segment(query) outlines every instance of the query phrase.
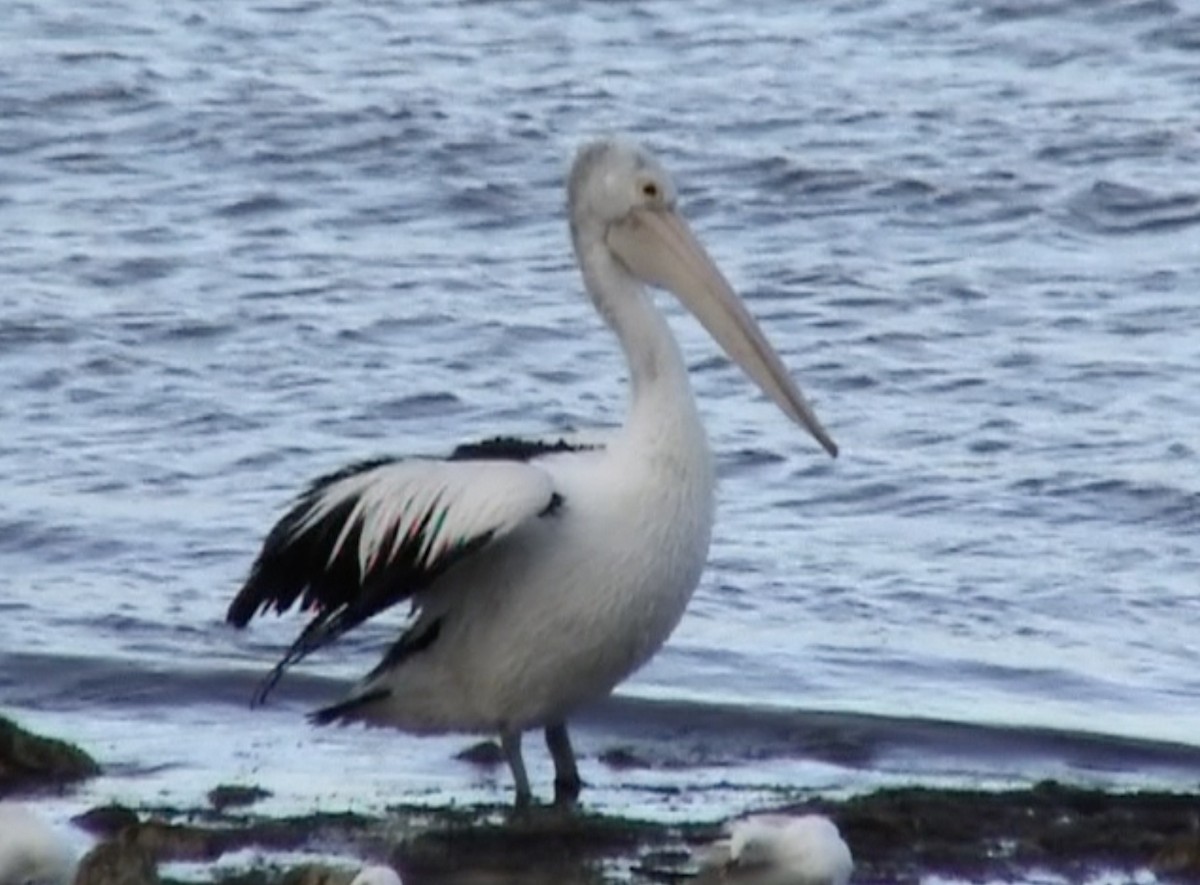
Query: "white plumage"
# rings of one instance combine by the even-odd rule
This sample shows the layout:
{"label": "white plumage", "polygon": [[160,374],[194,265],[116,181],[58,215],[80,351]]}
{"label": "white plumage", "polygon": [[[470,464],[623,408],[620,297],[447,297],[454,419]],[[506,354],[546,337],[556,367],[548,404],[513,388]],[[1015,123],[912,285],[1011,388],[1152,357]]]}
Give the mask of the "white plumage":
{"label": "white plumage", "polygon": [[402,879],[392,867],[381,865],[367,865],[362,868],[351,881],[350,885],[403,885]]}
{"label": "white plumage", "polygon": [[707,860],[707,881],[727,882],[731,885],[847,885],[854,869],[851,853],[834,822],[823,816],[756,815],[731,823],[728,838],[718,841]]}
{"label": "white plumage", "polygon": [[406,631],[345,701],[315,713],[317,722],[358,720],[422,732],[455,730],[499,733],[515,781],[518,805],[531,800],[519,742],[523,731],[543,727],[556,768],[556,800],[573,802],[581,786],[565,722],[578,707],[606,694],[656,652],[678,623],[701,574],[709,546],[714,508],[714,475],[710,454],[679,348],[643,284],[666,288],[687,305],[728,353],[782,409],[836,455],[836,449],[761,331],[675,209],[675,187],[661,166],[642,149],[616,139],[586,145],[575,160],[568,187],[571,234],[587,292],[625,351],[633,397],[625,426],[599,443],[529,442],[500,437],[461,447],[444,459],[382,459],[358,464],[314,481],[268,536],[249,577],[228,611],[228,620],[241,627],[262,610],[285,611],[297,603],[314,616],[263,686],[262,698],[287,667],[383,609],[410,600],[414,613]]}
{"label": "white plumage", "polygon": [[68,885],[73,879],[76,866],[76,856],[62,837],[33,811],[22,805],[8,801],[0,801],[0,885]]}
{"label": "white plumage", "polygon": [[[414,555],[416,568],[425,569],[449,553],[457,542],[489,534],[492,541],[503,537],[527,519],[534,517],[549,505],[555,490],[549,474],[523,463],[480,461],[449,462],[425,459],[388,463],[341,479],[326,488],[320,500],[292,530],[298,538],[328,517],[342,502],[355,502],[329,554],[328,564],[338,559],[352,533],[358,536],[357,555],[360,581],[366,578],[380,561],[395,561],[405,540],[419,535],[421,541]],[[433,524],[422,530],[424,519],[433,519]]]}

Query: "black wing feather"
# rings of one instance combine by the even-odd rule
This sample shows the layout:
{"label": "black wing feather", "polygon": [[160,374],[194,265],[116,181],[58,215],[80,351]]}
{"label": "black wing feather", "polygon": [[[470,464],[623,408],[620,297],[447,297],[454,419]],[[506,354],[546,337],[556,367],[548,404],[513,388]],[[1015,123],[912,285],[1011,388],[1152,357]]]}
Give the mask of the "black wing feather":
{"label": "black wing feather", "polygon": [[[362,528],[361,519],[349,523],[358,498],[350,498],[332,508],[312,526],[301,528],[328,486],[360,473],[396,462],[393,458],[361,463],[316,480],[270,532],[246,582],[229,607],[226,620],[241,628],[257,613],[269,611],[286,612],[299,600],[301,611],[316,612],[276,666],[270,671],[251,703],[260,705],[288,668],[372,616],[408,598],[437,579],[450,565],[490,542],[493,533],[488,531],[462,541],[431,561],[421,555],[440,506],[435,499],[391,556],[383,557],[365,574],[360,574],[358,551]],[[395,526],[380,547],[389,550],[395,539]],[[330,555],[345,530],[346,534],[335,556]]]}
{"label": "black wing feather", "polygon": [[377,458],[356,463],[315,479],[269,533],[245,583],[228,608],[226,621],[242,628],[256,615],[273,609],[279,614],[288,611],[303,593],[302,610],[337,607],[351,604],[360,591],[357,560],[354,556],[361,527],[354,527],[339,556],[330,563],[329,554],[356,503],[355,499],[349,499],[330,511],[322,520],[300,536],[297,531],[313,508],[331,486],[345,479],[399,461],[394,458]]}
{"label": "black wing feather", "polygon": [[552,442],[541,440],[531,440],[508,436],[497,436],[482,441],[459,445],[450,456],[448,460],[505,460],[527,462],[537,457],[554,454],[594,450],[601,447],[593,444],[572,443],[562,439]]}
{"label": "black wing feather", "polygon": [[[226,621],[242,628],[256,615],[272,610],[283,614],[299,602],[299,610],[315,614],[264,682],[254,700],[261,703],[288,667],[372,616],[408,598],[430,584],[456,562],[491,542],[493,530],[458,539],[432,559],[425,554],[430,533],[438,530],[441,509],[436,498],[410,528],[398,546],[394,546],[399,523],[392,524],[389,536],[380,540],[379,549],[394,550],[390,555],[378,557],[364,572],[358,557],[364,521],[352,518],[360,498],[350,494],[313,521],[313,515],[333,485],[346,480],[402,461],[395,458],[380,458],[359,462],[314,480],[269,533],[244,585],[227,609]],[[574,445],[562,440],[552,443],[499,437],[458,447],[446,461],[528,461],[538,456],[597,448],[589,445]],[[423,650],[438,635],[435,630],[426,643],[406,644],[402,638],[390,652],[389,659]],[[538,516],[549,516],[561,507],[563,499],[557,492],[551,494]]]}

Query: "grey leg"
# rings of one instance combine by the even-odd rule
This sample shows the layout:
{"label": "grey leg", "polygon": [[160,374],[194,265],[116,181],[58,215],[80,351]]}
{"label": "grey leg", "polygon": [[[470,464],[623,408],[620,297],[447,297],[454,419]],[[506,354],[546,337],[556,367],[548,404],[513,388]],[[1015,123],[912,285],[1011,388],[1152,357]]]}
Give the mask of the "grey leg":
{"label": "grey leg", "polygon": [[525,809],[531,804],[532,795],[521,749],[522,735],[520,731],[502,731],[501,736],[501,746],[513,776],[515,791],[515,804],[518,809]]}
{"label": "grey leg", "polygon": [[545,732],[546,743],[555,764],[555,804],[562,806],[574,805],[580,793],[582,786],[565,721],[546,727]]}

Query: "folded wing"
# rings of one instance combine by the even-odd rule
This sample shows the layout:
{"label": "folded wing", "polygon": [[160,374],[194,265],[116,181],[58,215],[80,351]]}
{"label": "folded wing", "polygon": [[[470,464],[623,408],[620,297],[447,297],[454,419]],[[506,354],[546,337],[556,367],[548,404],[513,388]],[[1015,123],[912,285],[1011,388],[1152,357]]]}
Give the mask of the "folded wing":
{"label": "folded wing", "polygon": [[553,512],[561,502],[550,476],[534,464],[517,461],[460,459],[456,460],[415,459],[366,461],[314,481],[269,534],[247,580],[227,611],[227,621],[241,628],[255,615],[272,609],[284,613],[299,601],[301,610],[314,612],[313,617],[262,687],[255,701],[261,701],[288,667],[370,617],[424,589],[451,566],[510,533],[527,520]]}

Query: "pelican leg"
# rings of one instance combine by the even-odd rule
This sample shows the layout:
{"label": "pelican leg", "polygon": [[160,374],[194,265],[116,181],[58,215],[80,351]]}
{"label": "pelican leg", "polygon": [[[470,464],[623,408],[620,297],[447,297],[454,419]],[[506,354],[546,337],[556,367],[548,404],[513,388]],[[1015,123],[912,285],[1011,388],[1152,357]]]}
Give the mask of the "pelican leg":
{"label": "pelican leg", "polygon": [[532,799],[532,794],[521,750],[522,733],[518,731],[506,731],[501,732],[501,746],[513,776],[515,791],[515,805],[517,809],[524,809],[530,806]]}
{"label": "pelican leg", "polygon": [[555,804],[561,806],[574,806],[583,785],[578,772],[576,761],[565,722],[560,722],[549,726],[545,730],[546,743],[555,764]]}

